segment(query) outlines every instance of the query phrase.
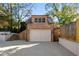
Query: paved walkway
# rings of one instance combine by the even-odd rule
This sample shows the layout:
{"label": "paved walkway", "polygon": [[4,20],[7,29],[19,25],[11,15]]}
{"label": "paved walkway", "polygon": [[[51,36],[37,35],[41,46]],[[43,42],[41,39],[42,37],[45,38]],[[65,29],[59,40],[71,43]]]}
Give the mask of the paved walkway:
{"label": "paved walkway", "polygon": [[74,54],[67,50],[67,49],[60,45],[56,42],[51,42],[53,43],[47,42],[31,42],[17,41],[9,41],[7,42],[0,42],[0,55],[3,56],[74,56]]}

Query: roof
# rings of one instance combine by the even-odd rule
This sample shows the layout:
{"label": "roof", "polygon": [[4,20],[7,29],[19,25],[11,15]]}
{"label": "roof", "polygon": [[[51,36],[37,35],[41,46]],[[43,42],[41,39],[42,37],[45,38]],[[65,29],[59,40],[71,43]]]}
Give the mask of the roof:
{"label": "roof", "polygon": [[30,17],[47,17],[48,19],[48,15],[33,15]]}
{"label": "roof", "polygon": [[48,22],[51,23],[52,23],[52,18],[47,15],[33,15],[25,22],[28,23],[30,22],[31,24],[31,18],[34,16],[46,16],[48,18]]}
{"label": "roof", "polygon": [[47,15],[31,15],[34,16],[49,16]]}

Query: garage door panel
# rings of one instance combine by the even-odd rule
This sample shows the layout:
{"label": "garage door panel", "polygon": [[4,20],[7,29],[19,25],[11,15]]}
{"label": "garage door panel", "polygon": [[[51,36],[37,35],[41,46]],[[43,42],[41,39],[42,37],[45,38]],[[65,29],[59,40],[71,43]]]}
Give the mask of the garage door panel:
{"label": "garage door panel", "polygon": [[50,33],[51,33],[50,30],[44,30],[42,31],[41,32],[41,40],[44,41],[50,41],[51,38],[49,37],[51,36]]}
{"label": "garage door panel", "polygon": [[37,29],[39,30],[31,30],[30,33],[30,41],[50,41],[51,39],[51,30],[41,30]]}
{"label": "garage door panel", "polygon": [[39,37],[40,32],[37,30],[31,30],[30,33],[30,41],[36,41],[38,37],[38,40],[40,40],[40,35]]}

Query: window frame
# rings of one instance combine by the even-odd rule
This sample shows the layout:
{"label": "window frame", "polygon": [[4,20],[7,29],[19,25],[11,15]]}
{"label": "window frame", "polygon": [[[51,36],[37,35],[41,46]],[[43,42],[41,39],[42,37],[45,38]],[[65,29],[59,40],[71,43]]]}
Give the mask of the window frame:
{"label": "window frame", "polygon": [[45,18],[35,18],[34,21],[36,23],[45,23],[45,21],[46,23]]}

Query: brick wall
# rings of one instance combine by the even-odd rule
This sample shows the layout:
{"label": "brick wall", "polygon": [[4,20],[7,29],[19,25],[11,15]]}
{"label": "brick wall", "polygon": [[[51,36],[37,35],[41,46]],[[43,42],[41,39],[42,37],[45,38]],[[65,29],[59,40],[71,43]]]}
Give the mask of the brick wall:
{"label": "brick wall", "polygon": [[22,40],[27,40],[26,30],[22,31],[22,32],[17,35],[19,35],[19,39]]}

